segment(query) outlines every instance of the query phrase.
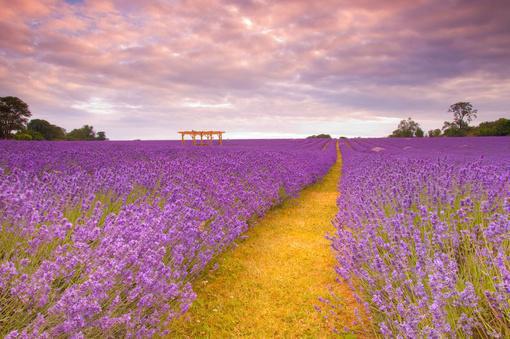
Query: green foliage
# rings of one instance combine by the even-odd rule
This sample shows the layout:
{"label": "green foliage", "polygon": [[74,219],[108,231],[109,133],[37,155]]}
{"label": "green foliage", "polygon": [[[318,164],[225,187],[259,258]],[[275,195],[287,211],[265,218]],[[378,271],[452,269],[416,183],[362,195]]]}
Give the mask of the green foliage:
{"label": "green foliage", "polygon": [[10,138],[13,137],[12,132],[17,131],[14,137],[17,140],[104,140],[108,140],[104,131],[101,131],[96,134],[92,126],[86,125],[78,129],[74,129],[67,135],[65,129],[42,119],[33,119],[28,123],[28,118],[32,115],[27,104],[17,97],[8,96],[6,97],[0,97],[0,139]]}
{"label": "green foliage", "polygon": [[441,135],[441,129],[436,129],[432,130],[429,130],[428,132],[428,136],[431,137],[440,137]]}
{"label": "green foliage", "polygon": [[98,140],[102,141],[107,140],[106,135],[104,131],[101,131],[97,132],[96,140]]}
{"label": "green foliage", "polygon": [[447,122],[445,121],[442,130],[443,128],[443,135],[447,137],[460,137],[467,136],[469,130],[466,126],[466,128],[461,128],[456,124],[451,122]]}
{"label": "green foliage", "polygon": [[25,132],[19,132],[14,135],[15,140],[32,140],[32,136],[29,134]]}
{"label": "green foliage", "polygon": [[449,107],[448,113],[449,112],[454,114],[454,119],[453,123],[457,128],[462,129],[467,129],[471,121],[477,117],[477,110],[473,108],[472,104],[468,102],[457,102]]}
{"label": "green foliage", "polygon": [[424,133],[417,122],[416,122],[409,117],[407,120],[401,120],[399,124],[397,129],[393,131],[391,135],[388,137],[423,137]]}
{"label": "green foliage", "polygon": [[48,140],[62,140],[66,138],[65,130],[61,127],[52,124],[45,120],[39,119],[34,119],[29,122],[27,126],[27,130],[37,133],[41,135],[43,139]]}
{"label": "green foliage", "polygon": [[67,139],[70,140],[95,140],[96,138],[96,134],[93,128],[93,126],[88,125],[84,125],[84,126],[78,129],[74,129],[70,132],[67,135]]}
{"label": "green foliage", "polygon": [[479,126],[474,129],[473,134],[479,136],[510,136],[510,119],[501,118],[495,121],[481,122]]}
{"label": "green foliage", "polygon": [[[444,136],[451,137],[476,136],[501,136],[510,135],[510,119],[501,118],[495,121],[489,121],[480,123],[478,127],[470,127],[469,124],[472,120],[476,118],[478,111],[474,109],[471,103],[467,102],[459,102],[450,106],[448,112],[455,114],[452,122],[445,121],[442,129]],[[429,130],[429,136],[440,136],[438,135],[431,135]]]}
{"label": "green foliage", "polygon": [[307,137],[307,139],[316,138],[320,138],[331,139],[331,136],[328,134],[317,134],[319,135],[314,135]]}
{"label": "green foliage", "polygon": [[30,130],[25,130],[24,132],[32,136],[32,140],[38,140],[36,141],[44,140],[44,138],[42,134],[36,131]]}
{"label": "green foliage", "polygon": [[472,104],[468,102],[458,102],[451,105],[449,108],[448,112],[453,113],[455,119],[451,122],[445,121],[442,129],[443,131],[443,135],[449,137],[457,137],[468,136],[472,130],[469,126],[470,122],[477,117],[477,110],[473,108]]}
{"label": "green foliage", "polygon": [[28,105],[20,99],[16,97],[10,96],[5,97],[0,97],[0,139],[10,138],[12,136],[11,133],[13,131],[24,129],[26,123],[31,115]]}
{"label": "green foliage", "polygon": [[67,139],[70,140],[108,140],[104,131],[95,132],[93,126],[88,125],[84,125],[84,126],[78,129],[74,129],[70,132],[67,135]]}

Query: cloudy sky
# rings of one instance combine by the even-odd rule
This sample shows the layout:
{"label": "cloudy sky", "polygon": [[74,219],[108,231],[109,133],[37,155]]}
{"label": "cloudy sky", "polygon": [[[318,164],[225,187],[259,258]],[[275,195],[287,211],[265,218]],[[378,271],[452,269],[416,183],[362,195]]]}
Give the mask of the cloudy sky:
{"label": "cloudy sky", "polygon": [[477,122],[510,116],[510,0],[452,1],[445,0],[269,1],[179,1],[92,1],[0,0],[0,96],[16,95],[29,104],[34,118],[42,118],[69,129],[88,123],[105,132],[111,139],[175,139],[179,129],[223,129],[232,138],[298,137],[321,132],[347,136],[381,136],[390,134],[400,119],[411,116],[426,129],[441,127],[443,121],[450,119],[447,106],[458,101],[471,101],[480,112]]}

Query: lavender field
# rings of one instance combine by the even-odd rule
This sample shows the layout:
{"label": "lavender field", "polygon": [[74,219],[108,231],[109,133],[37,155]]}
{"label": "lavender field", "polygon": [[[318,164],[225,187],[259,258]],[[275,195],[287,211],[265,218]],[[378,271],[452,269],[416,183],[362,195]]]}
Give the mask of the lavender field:
{"label": "lavender field", "polygon": [[165,332],[171,320],[188,309],[195,296],[191,283],[212,259],[248,229],[250,220],[259,217],[285,197],[293,195],[325,174],[336,159],[335,143],[327,140],[269,140],[265,141],[227,141],[223,147],[193,147],[175,142],[0,142],[0,336],[15,337],[40,337],[127,336],[146,337]]}
{"label": "lavender field", "polygon": [[283,338],[510,339],[510,0],[324,1],[209,0],[205,1],[149,0],[0,0],[0,339],[67,338]]}
{"label": "lavender field", "polygon": [[510,138],[418,138],[413,139],[352,139],[339,141],[343,159],[343,172],[340,184],[339,211],[334,223],[338,229],[333,244],[338,260],[337,271],[341,281],[346,281],[354,291],[373,325],[371,335],[402,338],[479,337],[510,338]]}
{"label": "lavender field", "polygon": [[[170,141],[116,142],[29,142],[4,141],[0,142],[0,337],[149,337],[168,333],[174,320],[187,311],[195,300],[194,282],[228,248],[248,230],[251,223],[290,196],[295,196],[305,187],[316,182],[328,172],[337,159],[336,141],[316,139],[287,140],[227,141],[223,147],[198,147]],[[351,311],[362,315],[356,331],[349,330],[340,316],[335,330],[379,337],[509,337],[510,331],[510,138],[486,138],[340,139],[342,170],[338,190],[338,213],[333,223],[337,231],[331,239],[337,262],[338,283],[348,285],[358,301]]]}

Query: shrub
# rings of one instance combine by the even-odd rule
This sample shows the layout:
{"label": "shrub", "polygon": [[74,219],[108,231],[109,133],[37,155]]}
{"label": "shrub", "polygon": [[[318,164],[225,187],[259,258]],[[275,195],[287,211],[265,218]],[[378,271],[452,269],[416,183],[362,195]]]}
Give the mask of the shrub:
{"label": "shrub", "polygon": [[18,140],[32,140],[32,136],[29,133],[23,132],[19,133],[16,133],[15,135],[15,139]]}

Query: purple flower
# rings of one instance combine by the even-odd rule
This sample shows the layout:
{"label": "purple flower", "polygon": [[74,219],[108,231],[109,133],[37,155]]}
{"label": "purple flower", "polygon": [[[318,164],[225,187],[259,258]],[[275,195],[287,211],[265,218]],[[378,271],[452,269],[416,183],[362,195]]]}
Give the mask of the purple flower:
{"label": "purple flower", "polygon": [[93,329],[101,328],[105,333],[117,328],[128,336],[150,337],[164,330],[164,324],[188,309],[195,297],[190,284],[217,254],[232,244],[248,229],[248,219],[262,215],[286,196],[292,196],[324,175],[336,160],[335,143],[327,140],[276,140],[272,141],[228,141],[223,147],[199,148],[185,147],[176,142],[117,142],[99,143],[73,142],[65,143],[55,142],[21,143],[0,140],[0,223],[5,239],[14,239],[8,258],[0,259],[0,291],[12,296],[26,314],[22,323],[14,322],[18,312],[14,312],[1,322],[0,336],[19,328],[19,336],[38,337],[84,337]]}
{"label": "purple flower", "polygon": [[[339,186],[341,193],[338,201],[339,211],[334,221],[338,231],[332,241],[339,263],[338,273],[355,291],[367,308],[383,336],[400,337],[430,337],[471,336],[474,326],[486,336],[494,335],[488,327],[475,325],[480,322],[489,323],[505,336],[510,336],[508,328],[508,296],[510,292],[510,262],[508,254],[508,242],[510,235],[510,151],[508,138],[463,138],[413,139],[391,139],[356,139],[340,141],[343,161],[342,179]],[[369,151],[377,147],[385,150],[384,154]],[[470,147],[459,147],[460,142]]]}

